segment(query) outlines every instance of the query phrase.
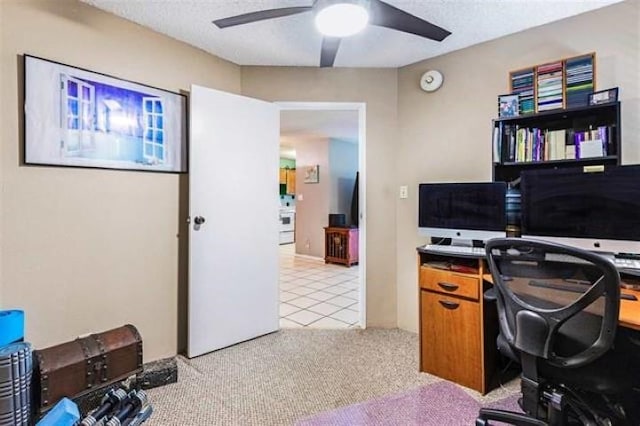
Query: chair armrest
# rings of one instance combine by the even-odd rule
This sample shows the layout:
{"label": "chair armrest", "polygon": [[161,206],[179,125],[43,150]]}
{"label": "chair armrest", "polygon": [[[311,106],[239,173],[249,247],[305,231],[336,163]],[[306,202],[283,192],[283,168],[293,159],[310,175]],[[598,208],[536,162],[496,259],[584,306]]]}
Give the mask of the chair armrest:
{"label": "chair armrest", "polygon": [[476,420],[476,426],[489,426],[488,420],[492,420],[507,423],[516,426],[549,426],[545,422],[531,417],[525,414],[502,410],[481,408],[479,412],[479,416]]}
{"label": "chair armrest", "polygon": [[497,295],[495,287],[491,287],[484,292],[483,297],[485,302],[495,302],[497,299]]}

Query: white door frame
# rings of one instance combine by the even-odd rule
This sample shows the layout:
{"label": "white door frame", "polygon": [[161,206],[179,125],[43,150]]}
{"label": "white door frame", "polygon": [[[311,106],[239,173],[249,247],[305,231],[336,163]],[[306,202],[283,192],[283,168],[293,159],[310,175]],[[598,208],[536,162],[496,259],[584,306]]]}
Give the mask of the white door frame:
{"label": "white door frame", "polygon": [[349,110],[358,112],[358,125],[359,187],[358,197],[359,215],[359,314],[359,326],[364,329],[366,326],[366,214],[366,103],[356,102],[274,102],[283,111],[287,110],[322,111],[340,111]]}

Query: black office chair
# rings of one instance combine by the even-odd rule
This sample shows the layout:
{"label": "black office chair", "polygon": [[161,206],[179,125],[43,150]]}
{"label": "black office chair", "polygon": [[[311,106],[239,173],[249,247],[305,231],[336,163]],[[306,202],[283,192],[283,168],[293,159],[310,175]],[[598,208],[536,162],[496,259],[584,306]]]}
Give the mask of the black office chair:
{"label": "black office chair", "polygon": [[619,275],[612,262],[594,253],[553,243],[513,238],[489,240],[485,248],[495,287],[500,331],[498,346],[501,352],[519,362],[522,367],[521,383],[522,397],[519,402],[525,414],[484,408],[480,410],[475,426],[489,425],[491,420],[517,425],[562,425],[571,424],[594,425],[640,425],[640,420],[633,411],[639,406],[634,389],[640,382],[638,349],[625,334],[617,331],[620,300]]}

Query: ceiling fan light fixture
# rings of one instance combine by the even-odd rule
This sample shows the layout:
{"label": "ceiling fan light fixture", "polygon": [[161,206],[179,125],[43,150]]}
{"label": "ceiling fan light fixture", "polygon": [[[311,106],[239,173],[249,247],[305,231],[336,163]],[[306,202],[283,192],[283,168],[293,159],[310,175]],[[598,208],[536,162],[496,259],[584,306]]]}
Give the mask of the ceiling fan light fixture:
{"label": "ceiling fan light fixture", "polygon": [[346,1],[328,5],[317,12],[315,18],[315,23],[319,32],[326,36],[333,37],[347,37],[357,34],[365,28],[369,20],[369,14],[367,8],[360,4]]}

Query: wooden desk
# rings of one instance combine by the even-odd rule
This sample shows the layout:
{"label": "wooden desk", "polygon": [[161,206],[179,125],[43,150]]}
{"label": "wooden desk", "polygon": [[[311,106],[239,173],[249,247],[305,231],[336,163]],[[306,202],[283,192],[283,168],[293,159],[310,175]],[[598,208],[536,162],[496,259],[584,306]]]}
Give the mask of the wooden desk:
{"label": "wooden desk", "polygon": [[[485,394],[495,386],[495,374],[497,350],[495,344],[498,332],[498,321],[495,310],[488,307],[483,298],[483,292],[492,286],[492,279],[483,254],[444,253],[440,251],[418,247],[418,280],[420,371],[427,372],[463,385]],[[636,295],[637,301],[622,300],[620,306],[619,325],[628,329],[640,330],[640,291],[624,289],[621,292]]]}
{"label": "wooden desk", "polygon": [[[619,315],[619,325],[623,327],[640,330],[640,291],[627,289],[622,289],[622,293],[635,295],[638,300],[633,301],[631,300],[621,300]],[[494,283],[491,274],[483,274],[483,280],[489,283]]]}
{"label": "wooden desk", "polygon": [[[420,371],[427,372],[460,384],[485,394],[494,387],[496,359],[497,318],[493,310],[486,308],[482,292],[491,285],[481,280],[486,270],[484,260],[480,257],[461,258],[418,250],[418,279],[420,363]],[[445,263],[455,263],[456,269],[444,269],[440,266]]]}

